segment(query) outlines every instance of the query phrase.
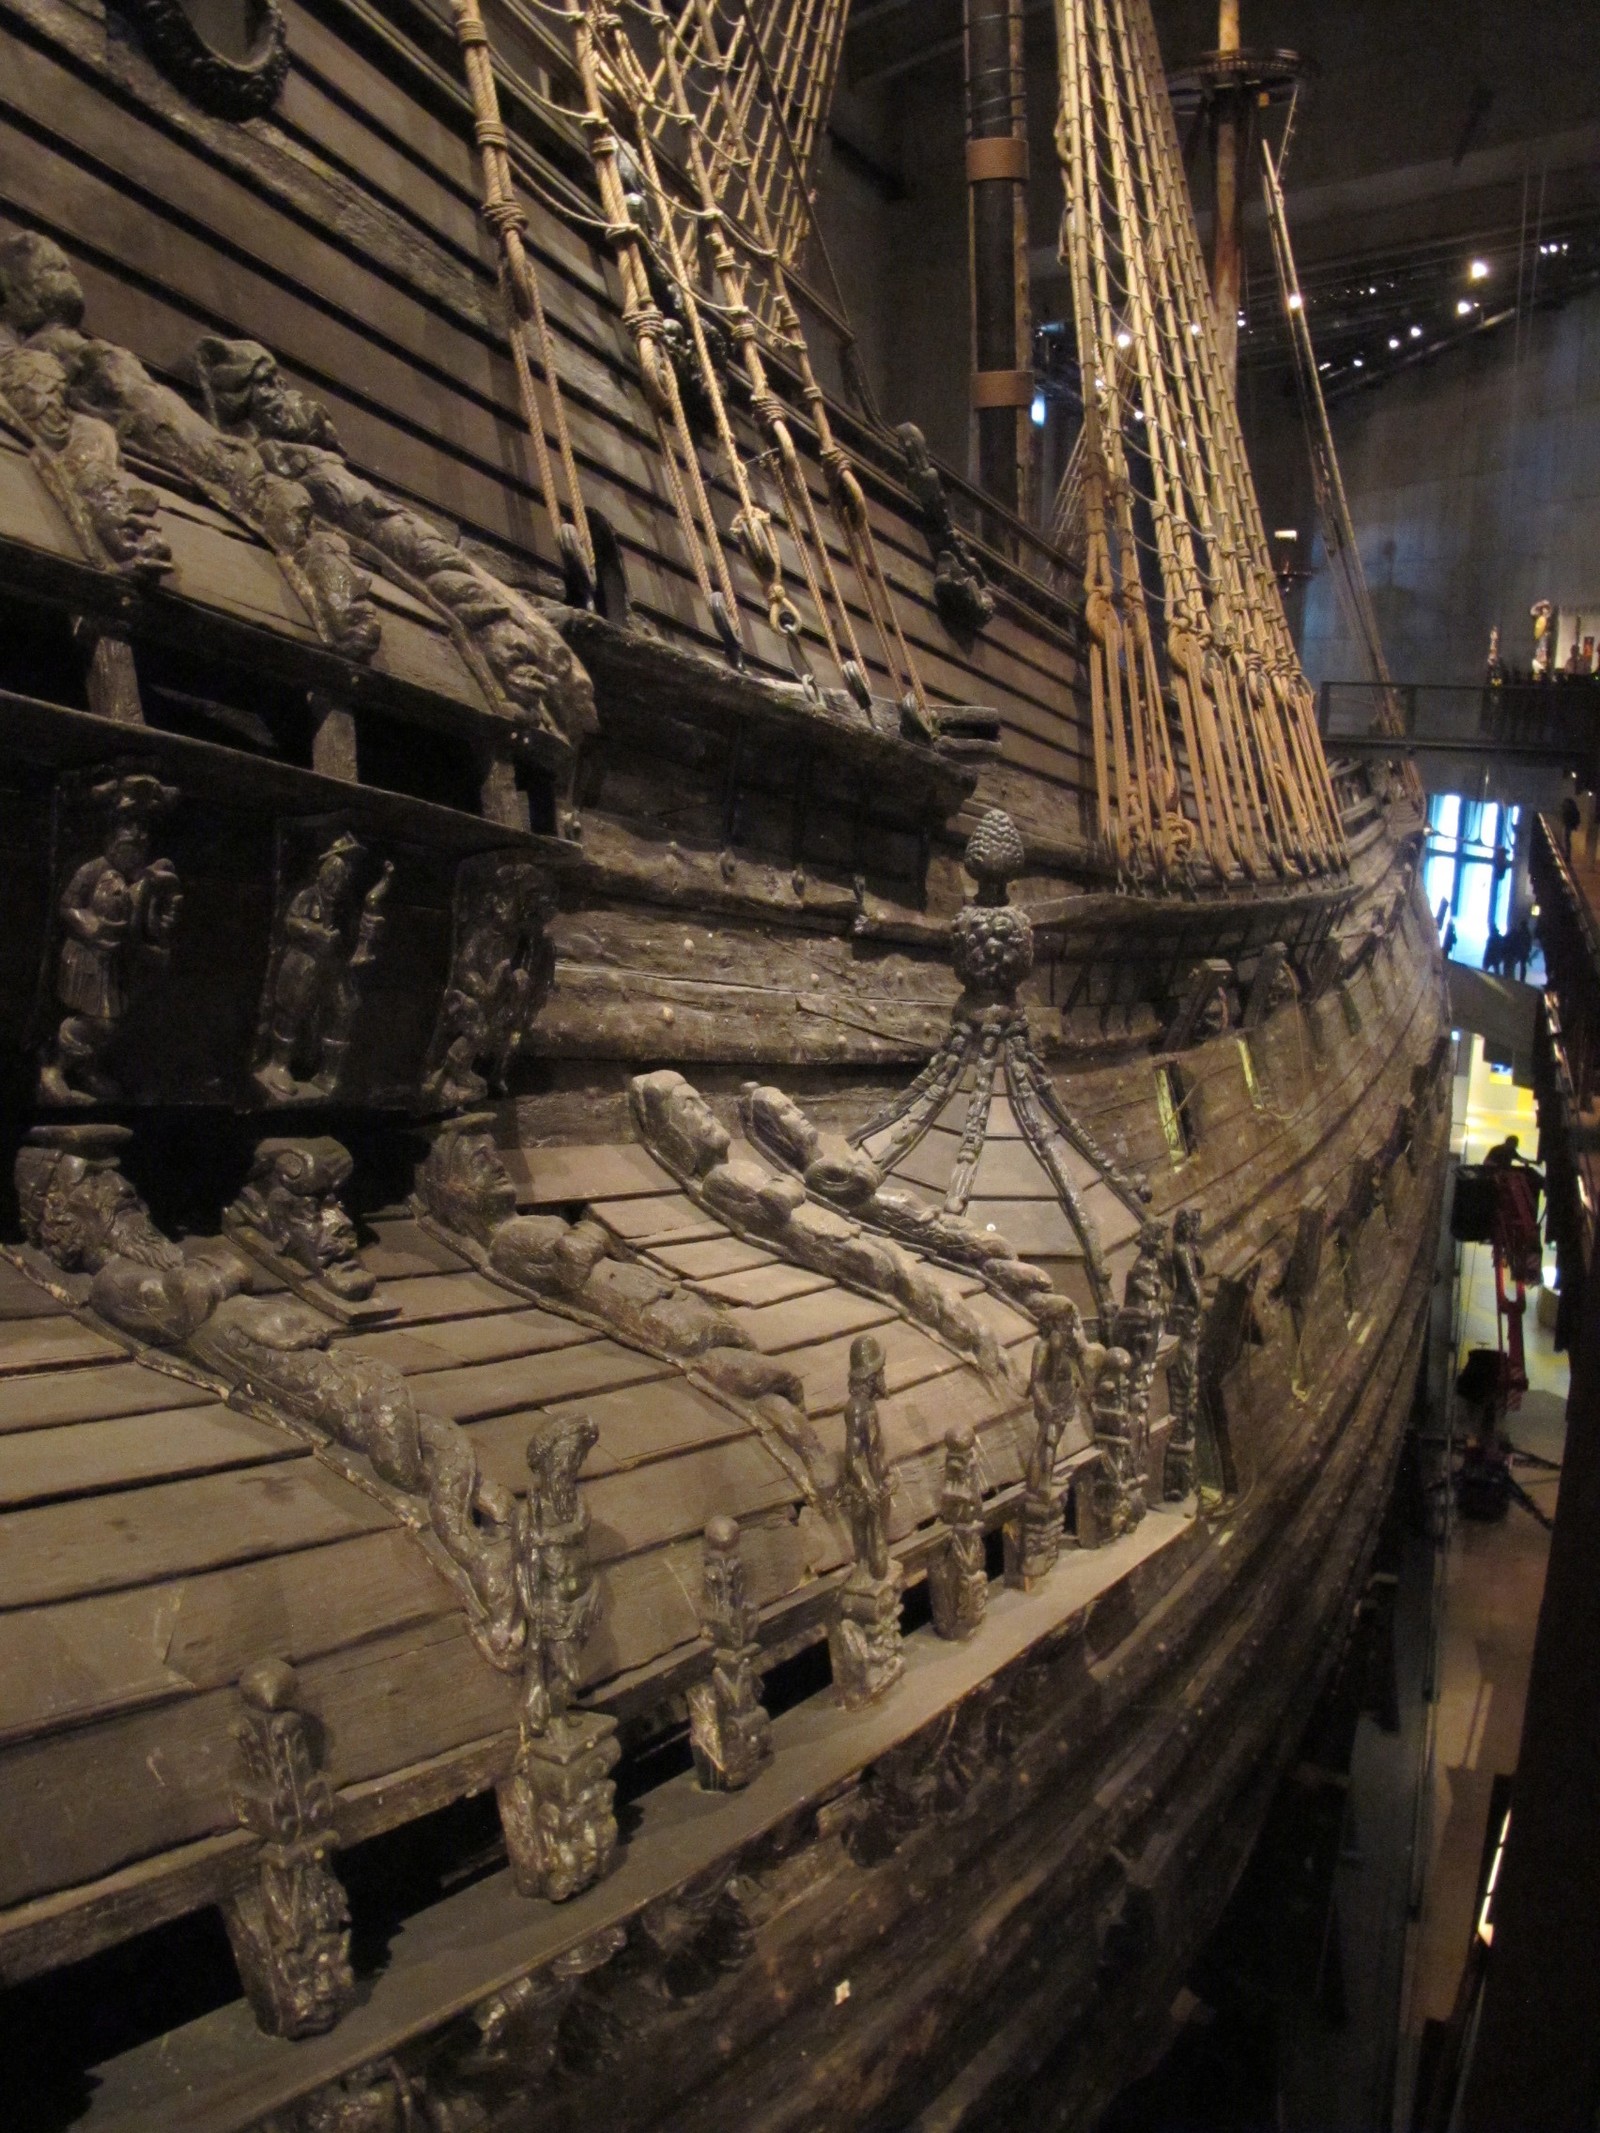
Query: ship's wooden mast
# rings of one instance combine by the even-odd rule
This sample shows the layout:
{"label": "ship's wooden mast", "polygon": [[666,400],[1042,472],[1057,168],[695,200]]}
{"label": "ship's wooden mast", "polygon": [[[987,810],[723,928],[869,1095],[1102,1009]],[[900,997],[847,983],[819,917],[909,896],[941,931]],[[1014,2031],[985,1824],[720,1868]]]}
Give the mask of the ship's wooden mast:
{"label": "ship's wooden mast", "polygon": [[[1230,390],[1237,385],[1237,325],[1241,284],[1240,211],[1239,178],[1243,129],[1237,90],[1224,90],[1213,105],[1215,204],[1212,280],[1219,364]],[[1224,59],[1238,51],[1240,43],[1240,0],[1219,0],[1218,57]]]}
{"label": "ship's wooden mast", "polygon": [[1031,461],[1029,409],[1033,394],[1027,238],[1028,158],[1023,67],[1021,0],[967,0],[965,26],[967,77],[967,161],[972,297],[972,473],[978,484],[1018,515],[1028,514]]}

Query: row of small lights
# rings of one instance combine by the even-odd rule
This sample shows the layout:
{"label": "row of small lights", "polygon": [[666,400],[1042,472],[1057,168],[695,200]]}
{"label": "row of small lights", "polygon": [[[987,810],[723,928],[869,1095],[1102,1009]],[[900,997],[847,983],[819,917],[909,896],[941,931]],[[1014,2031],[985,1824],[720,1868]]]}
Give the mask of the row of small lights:
{"label": "row of small lights", "polygon": [[[1424,338],[1424,327],[1413,322],[1408,326],[1404,337],[1397,334],[1389,335],[1387,344],[1390,352],[1399,352],[1404,346],[1406,340],[1419,341]],[[1468,280],[1476,284],[1487,280],[1491,272],[1489,262],[1476,257],[1468,264]],[[1481,308],[1479,300],[1469,296],[1458,297],[1455,308],[1458,318],[1466,319]],[[1297,289],[1288,298],[1289,309],[1299,312],[1303,307],[1303,297]],[[1564,241],[1540,246],[1541,253],[1565,252],[1568,248]],[[1360,355],[1351,357],[1351,367],[1359,370],[1365,368],[1365,358]],[[1334,366],[1329,358],[1319,363],[1319,371],[1325,373]],[[1367,295],[1377,295],[1376,286],[1368,286]]]}
{"label": "row of small lights", "polygon": [[[1397,334],[1388,336],[1389,352],[1399,352],[1407,339],[1414,342],[1424,339],[1424,327],[1413,322],[1408,327],[1404,338]],[[1475,284],[1487,281],[1491,272],[1489,262],[1475,257],[1468,265],[1468,279]],[[1047,418],[1047,403],[1042,393],[1035,393],[1029,409],[1034,426],[1043,427]],[[1456,302],[1456,315],[1464,320],[1481,308],[1478,299],[1463,295]],[[1570,249],[1568,240],[1541,242],[1539,249],[1541,256],[1560,256]],[[1304,308],[1303,294],[1296,288],[1287,298],[1289,310],[1297,312]],[[1133,336],[1124,328],[1116,334],[1116,345],[1120,350],[1131,346]],[[1357,355],[1351,358],[1352,368],[1365,368],[1365,358]],[[1242,310],[1237,313],[1237,324],[1241,329],[1247,326],[1246,314]],[[1200,323],[1191,321],[1187,330],[1196,337],[1201,331]],[[1327,373],[1333,366],[1329,358],[1319,363],[1319,372]],[[1369,285],[1366,294],[1376,296],[1378,292],[1375,285]]]}

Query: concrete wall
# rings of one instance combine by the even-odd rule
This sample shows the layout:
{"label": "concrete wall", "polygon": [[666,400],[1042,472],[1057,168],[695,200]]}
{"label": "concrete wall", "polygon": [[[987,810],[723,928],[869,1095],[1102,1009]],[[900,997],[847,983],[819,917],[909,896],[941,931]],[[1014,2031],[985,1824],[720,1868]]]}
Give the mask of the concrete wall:
{"label": "concrete wall", "polygon": [[[1530,604],[1545,596],[1567,612],[1588,606],[1587,629],[1600,628],[1600,292],[1525,324],[1520,351],[1510,325],[1334,409],[1334,431],[1357,534],[1392,673],[1404,681],[1472,682],[1481,677],[1489,626],[1498,623],[1507,660],[1525,666],[1531,654]],[[1338,613],[1332,583],[1324,571],[1307,589],[1302,655],[1312,681],[1362,678],[1363,668]]]}

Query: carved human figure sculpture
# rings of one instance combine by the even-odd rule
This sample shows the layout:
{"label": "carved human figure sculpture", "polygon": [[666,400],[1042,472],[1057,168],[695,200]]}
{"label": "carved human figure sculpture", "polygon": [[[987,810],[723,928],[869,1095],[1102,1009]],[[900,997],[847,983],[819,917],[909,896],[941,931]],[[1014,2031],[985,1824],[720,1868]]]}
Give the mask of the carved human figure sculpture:
{"label": "carved human figure sculpture", "polygon": [[387,861],[361,901],[352,932],[350,906],[362,845],[352,836],[341,832],[322,850],[309,877],[284,907],[270,962],[263,1004],[262,1058],[253,1078],[274,1102],[332,1095],[339,1085],[360,1000],[362,973],[373,963],[384,922],[383,906],[393,878],[393,865]]}
{"label": "carved human figure sculpture", "polygon": [[700,1783],[706,1789],[733,1790],[748,1784],[772,1753],[769,1720],[760,1700],[759,1673],[758,1610],[747,1595],[737,1520],[719,1514],[708,1523],[704,1536],[701,1622],[713,1645],[711,1674],[688,1690],[691,1749]]}
{"label": "carved human figure sculpture", "polygon": [[108,816],[101,851],[72,871],[56,905],[62,933],[55,980],[56,1003],[64,1011],[39,1067],[38,1094],[42,1103],[82,1105],[121,1094],[104,1059],[122,1023],[146,959],[165,959],[182,907],[181,885],[170,860],[150,857],[150,817],[175,803],[177,791],[145,773],[102,780],[90,794]]}
{"label": "carved human figure sculpture", "polygon": [[351,1178],[354,1160],[339,1141],[324,1136],[297,1138],[273,1137],[258,1144],[250,1178],[224,1217],[230,1228],[241,1226],[260,1240],[268,1250],[323,1284],[340,1300],[361,1301],[374,1295],[375,1277],[361,1262],[358,1232],[339,1197]]}
{"label": "carved human figure sculpture", "polygon": [[1026,1590],[1050,1572],[1059,1557],[1063,1534],[1063,1504],[1055,1476],[1061,1445],[1067,1428],[1080,1411],[1080,1389],[1089,1349],[1075,1303],[1054,1291],[1040,1298],[1034,1308],[1041,1332],[1034,1349],[1029,1388],[1037,1429],[1026,1469],[1026,1487],[1021,1507],[1006,1531],[1007,1581]]}
{"label": "carved human figure sculpture", "polygon": [[457,938],[451,974],[433,1043],[425,1094],[448,1107],[481,1102],[493,1085],[501,1090],[530,1025],[549,994],[554,972],[555,952],[544,932],[553,905],[540,870],[522,861],[500,859],[485,874],[463,867],[457,894]]}
{"label": "carved human figure sculpture", "polygon": [[855,1564],[844,1585],[829,1636],[835,1683],[846,1706],[854,1708],[887,1693],[904,1670],[898,1607],[903,1574],[888,1552],[887,1518],[894,1485],[884,1447],[878,1403],[885,1394],[885,1358],[880,1344],[872,1335],[859,1335],[851,1345],[844,1450],[837,1499],[850,1527]]}
{"label": "carved human figure sculpture", "polygon": [[1130,1391],[1133,1363],[1127,1351],[1114,1346],[1107,1351],[1097,1371],[1093,1396],[1094,1438],[1100,1457],[1092,1483],[1092,1502],[1097,1538],[1113,1541],[1142,1521],[1146,1510],[1141,1446],[1131,1408]]}
{"label": "carved human figure sculpture", "polygon": [[985,1617],[988,1593],[981,1492],[978,1480],[976,1439],[969,1425],[956,1425],[946,1433],[945,1468],[939,1513],[946,1535],[928,1569],[930,1604],[936,1634],[950,1641],[973,1636]]}

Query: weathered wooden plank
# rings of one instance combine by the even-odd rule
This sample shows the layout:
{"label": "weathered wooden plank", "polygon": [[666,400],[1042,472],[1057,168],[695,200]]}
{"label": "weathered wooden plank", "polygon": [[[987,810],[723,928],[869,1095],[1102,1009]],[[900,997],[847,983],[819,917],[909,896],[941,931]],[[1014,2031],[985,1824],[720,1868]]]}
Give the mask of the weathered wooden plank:
{"label": "weathered wooden plank", "polygon": [[[669,1376],[539,1409],[539,1414],[583,1413],[599,1426],[600,1436],[584,1467],[588,1478],[658,1459],[670,1458],[705,1443],[753,1435],[750,1425],[731,1409],[722,1406],[681,1377]],[[523,1411],[477,1423],[472,1429],[472,1441],[488,1474],[520,1492],[527,1486],[526,1447],[536,1414]]]}
{"label": "weathered wooden plank", "polygon": [[722,1226],[700,1210],[686,1194],[678,1191],[634,1199],[597,1201],[591,1208],[597,1219],[630,1243],[645,1245],[664,1240],[687,1242],[721,1233]]}
{"label": "weathered wooden plank", "polygon": [[702,1531],[709,1518],[719,1512],[742,1518],[798,1500],[799,1489],[754,1436],[747,1436],[635,1469],[598,1477],[584,1488],[591,1519],[591,1541],[596,1560],[604,1561]]}
{"label": "weathered wooden plank", "polygon": [[382,1282],[429,1273],[446,1273],[460,1270],[465,1264],[461,1256],[421,1227],[413,1217],[405,1214],[393,1215],[385,1213],[371,1215],[367,1220],[373,1236],[363,1247],[363,1261]]}
{"label": "weathered wooden plank", "polygon": [[[958,1355],[918,1327],[898,1318],[871,1328],[885,1355],[886,1383],[891,1393],[922,1380],[969,1368]],[[849,1355],[855,1334],[847,1334],[803,1348],[788,1358],[799,1373],[806,1390],[808,1412],[815,1418],[842,1410],[847,1392]]]}
{"label": "weathered wooden plank", "polygon": [[[419,1366],[431,1370],[452,1363],[473,1364],[538,1355],[563,1347],[574,1346],[593,1338],[592,1330],[538,1309],[523,1309],[479,1318],[430,1321],[424,1342],[417,1343],[441,1359]],[[417,1339],[398,1329],[387,1337],[381,1328],[362,1337],[364,1352],[380,1356],[386,1355],[385,1340],[396,1343]]]}
{"label": "weathered wooden plank", "polygon": [[[238,1750],[232,1733],[239,1709],[236,1690],[224,1688],[11,1748],[0,1755],[0,1819],[14,1836],[0,1854],[0,1905],[85,1882],[127,1862],[232,1827]],[[312,1661],[299,1672],[300,1704],[320,1720],[327,1767],[336,1787],[379,1775],[514,1724],[520,1683],[488,1666],[477,1654],[458,1611],[446,1617]]]}
{"label": "weathered wooden plank", "polygon": [[21,1376],[6,1384],[0,1402],[0,1433],[214,1402],[216,1391],[129,1361]]}
{"label": "weathered wooden plank", "polygon": [[48,1498],[79,1496],[150,1481],[298,1456],[305,1449],[299,1440],[256,1419],[235,1413],[220,1404],[14,1433],[0,1437],[0,1507],[11,1508]]}
{"label": "weathered wooden plank", "polygon": [[458,1597],[405,1529],[390,1529],[182,1578],[12,1612],[0,1637],[0,1740],[49,1731],[132,1705],[165,1700],[232,1682],[255,1659],[272,1654],[297,1665],[322,1653],[457,1609]]}
{"label": "weathered wooden plank", "polygon": [[892,1306],[855,1292],[830,1286],[827,1290],[765,1307],[738,1309],[731,1315],[764,1353],[779,1353],[878,1326],[898,1316]]}
{"label": "weathered wooden plank", "polygon": [[49,1369],[111,1361],[123,1353],[114,1342],[71,1318],[59,1315],[29,1319],[9,1318],[0,1322],[0,1376],[6,1377]]}
{"label": "weathered wooden plank", "polygon": [[526,1298],[498,1286],[470,1268],[458,1272],[397,1278],[384,1283],[387,1298],[399,1307],[401,1325],[419,1326],[492,1313],[526,1310]]}
{"label": "weathered wooden plank", "polygon": [[671,1271],[694,1281],[779,1264],[774,1255],[731,1234],[713,1239],[679,1244],[651,1244],[649,1255]]}
{"label": "weathered wooden plank", "polygon": [[506,1168],[518,1186],[519,1203],[530,1206],[650,1198],[674,1191],[675,1180],[642,1146],[622,1143],[582,1146],[568,1144],[514,1148],[504,1153]]}
{"label": "weathered wooden plank", "polygon": [[0,1321],[16,1319],[22,1320],[64,1315],[67,1307],[7,1260],[0,1258]]}
{"label": "weathered wooden plank", "polygon": [[588,1342],[506,1362],[464,1366],[442,1373],[419,1374],[410,1381],[418,1405],[460,1421],[532,1409],[550,1403],[612,1390],[628,1384],[671,1375],[667,1365],[604,1338],[591,1338]]}
{"label": "weathered wooden plank", "polygon": [[0,1607],[13,1608],[136,1584],[300,1548],[393,1524],[393,1514],[305,1454],[282,1464],[125,1490],[103,1500],[50,1505],[0,1514]]}
{"label": "weathered wooden plank", "polygon": [[694,1286],[720,1302],[755,1307],[782,1302],[830,1286],[829,1277],[801,1268],[779,1264],[721,1275],[699,1277]]}

